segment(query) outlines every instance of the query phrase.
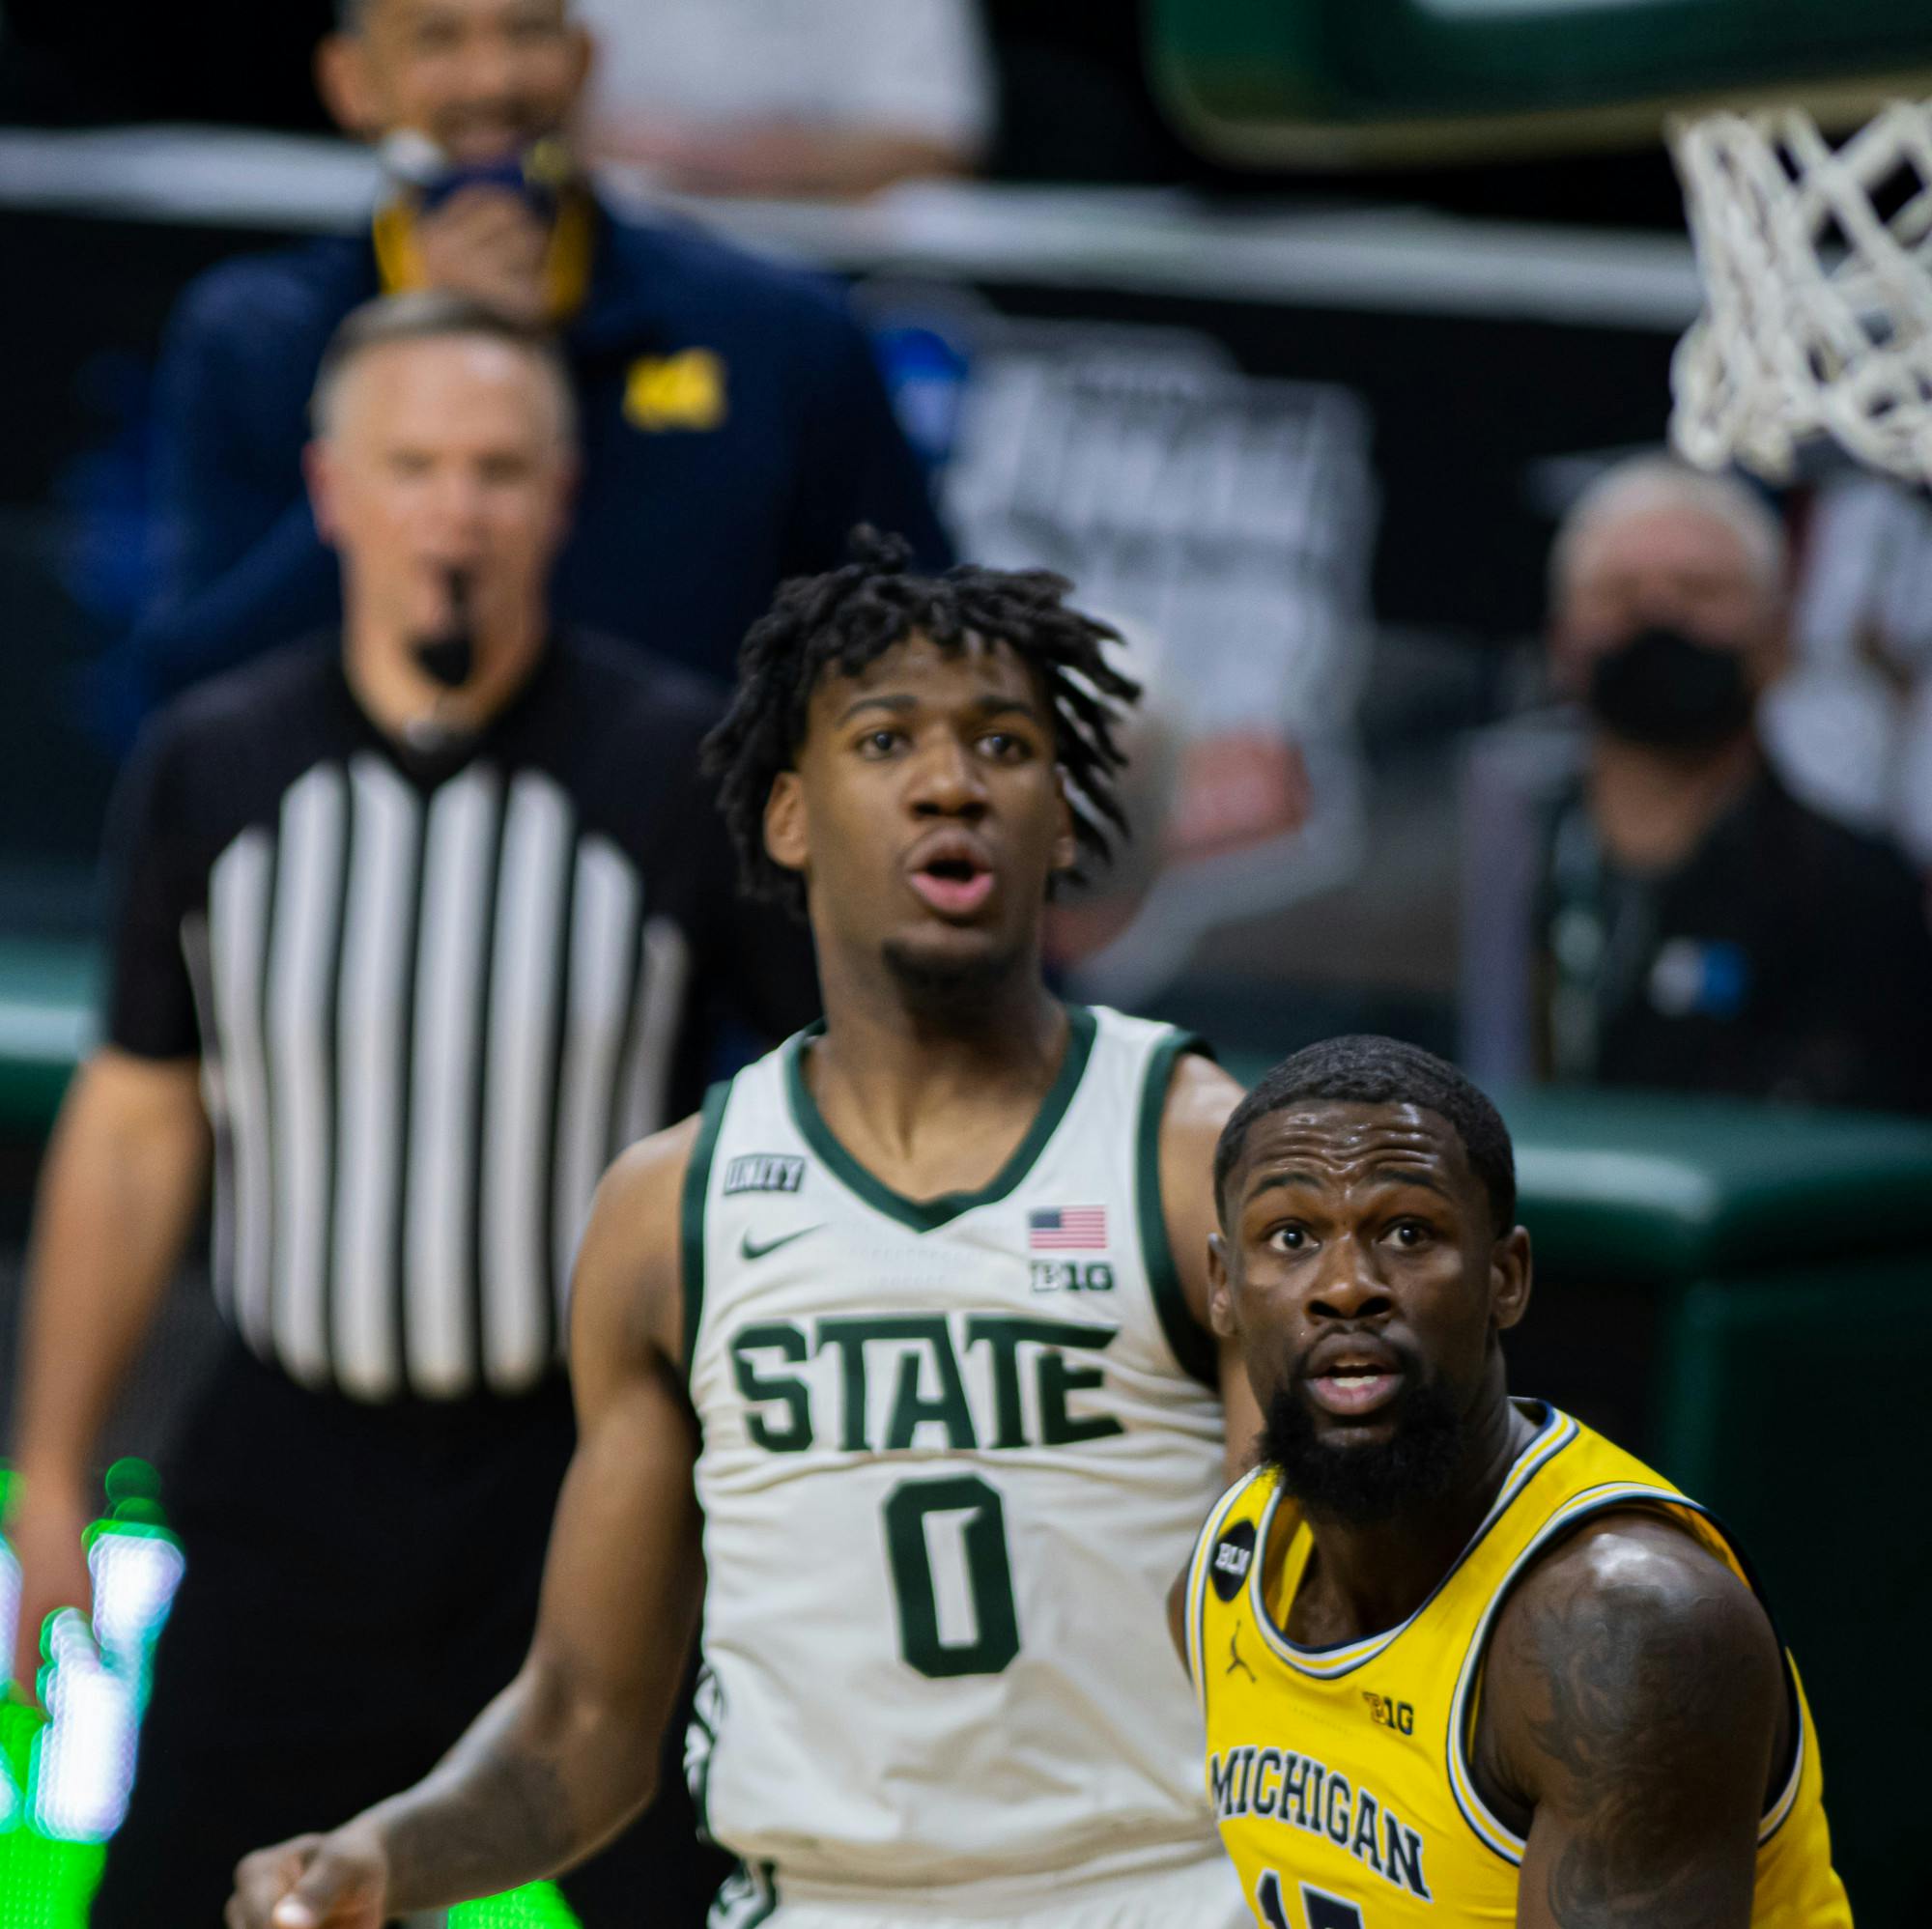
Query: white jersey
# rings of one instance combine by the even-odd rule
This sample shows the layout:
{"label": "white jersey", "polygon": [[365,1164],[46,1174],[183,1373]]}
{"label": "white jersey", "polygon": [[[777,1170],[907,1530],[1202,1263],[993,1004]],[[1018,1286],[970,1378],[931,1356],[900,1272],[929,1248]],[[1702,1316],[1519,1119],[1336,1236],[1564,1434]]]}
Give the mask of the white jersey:
{"label": "white jersey", "polygon": [[995,1893],[1011,1908],[1196,1862],[1204,1868],[1203,1922],[1219,1921],[1225,1881],[1202,1785],[1200,1720],[1168,1636],[1164,1596],[1222,1482],[1223,1424],[1211,1344],[1185,1307],[1168,1245],[1158,1183],[1157,1134],[1173,1063],[1191,1041],[1165,1026],[1073,1007],[1066,1060],[1030,1132],[983,1190],[911,1203],[867,1174],[831,1136],[801,1073],[810,1032],[712,1092],[689,1172],[683,1212],[686,1355],[702,1441],[696,1470],[708,1576],[701,1681],[690,1767],[709,1832],[745,1859],[745,1920],[756,1920],[774,1881],[785,1899],[921,1897],[973,1914]]}

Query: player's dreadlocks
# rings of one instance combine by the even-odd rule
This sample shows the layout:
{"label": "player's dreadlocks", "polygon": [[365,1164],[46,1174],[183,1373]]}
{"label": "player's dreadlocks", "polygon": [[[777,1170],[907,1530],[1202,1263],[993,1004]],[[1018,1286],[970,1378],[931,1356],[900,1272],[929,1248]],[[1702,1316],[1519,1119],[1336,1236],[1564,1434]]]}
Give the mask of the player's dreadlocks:
{"label": "player's dreadlocks", "polygon": [[1065,774],[1077,838],[1084,851],[1105,857],[1114,832],[1127,829],[1112,780],[1125,760],[1114,737],[1120,705],[1136,700],[1140,687],[1108,664],[1103,645],[1120,640],[1118,631],[1065,605],[1069,582],[1046,570],[1005,571],[960,564],[934,578],[910,573],[910,545],[862,525],[848,540],[852,560],[821,576],[791,579],[781,586],[772,610],[750,630],[741,650],[735,701],[706,742],[707,765],[720,780],[720,800],[749,891],[804,909],[804,880],[769,859],[763,840],[763,814],[775,778],[793,764],[813,689],[827,671],[850,676],[915,635],[952,654],[976,639],[1006,645],[1037,675],[1051,707],[1057,760]]}

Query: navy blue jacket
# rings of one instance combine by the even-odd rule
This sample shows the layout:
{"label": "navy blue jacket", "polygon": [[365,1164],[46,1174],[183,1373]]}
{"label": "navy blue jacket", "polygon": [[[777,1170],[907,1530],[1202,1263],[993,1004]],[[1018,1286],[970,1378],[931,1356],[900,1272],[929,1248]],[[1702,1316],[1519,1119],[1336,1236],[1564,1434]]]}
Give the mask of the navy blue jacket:
{"label": "navy blue jacket", "polygon": [[[783,577],[826,569],[843,558],[846,530],[863,520],[906,535],[927,567],[951,560],[919,468],[898,430],[865,337],[836,288],[816,277],[763,262],[685,226],[633,224],[600,208],[588,298],[563,335],[583,415],[583,473],[574,531],[559,561],[552,603],[560,621],[646,643],[660,655],[728,679],[740,640]],[[219,265],[188,287],[172,322],[159,371],[156,594],[130,643],[133,666],[150,700],[340,618],[337,566],[315,533],[299,472],[310,390],[326,341],[346,313],[380,292],[374,245],[367,238],[325,241]],[[704,383],[691,389],[694,360],[701,373],[722,367],[724,415],[711,426]]]}

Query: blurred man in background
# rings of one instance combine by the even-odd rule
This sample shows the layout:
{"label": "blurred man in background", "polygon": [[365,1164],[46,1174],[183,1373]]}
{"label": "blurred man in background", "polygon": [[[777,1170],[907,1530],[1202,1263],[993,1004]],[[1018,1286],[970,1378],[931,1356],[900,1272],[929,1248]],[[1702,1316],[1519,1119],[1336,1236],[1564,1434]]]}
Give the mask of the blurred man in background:
{"label": "blurred man in background", "polygon": [[129,650],[143,688],[164,695],[337,613],[335,575],[318,539],[299,480],[306,399],[325,342],[347,312],[378,293],[428,289],[461,294],[560,331],[584,424],[579,509],[554,580],[557,613],[725,676],[740,638],[781,578],[835,563],[847,529],[862,520],[905,533],[926,562],[944,562],[946,545],[858,327],[836,296],[807,276],[761,263],[687,229],[641,225],[614,214],[574,170],[561,139],[591,70],[591,44],[561,0],[343,0],[340,30],[321,46],[317,71],[327,105],[346,130],[384,145],[393,183],[367,234],[221,265],[186,291],[172,326],[160,371],[156,591]]}
{"label": "blurred man in background", "polygon": [[992,140],[994,112],[991,62],[977,0],[580,0],[580,15],[595,35],[598,56],[589,98],[589,135],[598,156],[641,164],[670,189],[699,193],[844,197],[864,195],[907,179],[971,172]]}
{"label": "blurred man in background", "polygon": [[1858,828],[1894,838],[1909,861],[1932,881],[1932,496],[1889,476],[1849,468],[1827,473],[1800,501],[1804,555],[1792,618],[1794,665],[1760,714],[1760,731],[1773,761],[1802,799]]}
{"label": "blurred man in background", "polygon": [[1556,682],[1587,707],[1586,771],[1550,821],[1536,916],[1541,942],[1540,1019],[1548,1066],[1557,1077],[1857,1106],[1932,1111],[1932,940],[1918,881],[1891,848],[1854,833],[1798,803],[1767,763],[1753,720],[1758,700],[1786,663],[1782,536],[1773,513],[1745,486],[1647,456],[1613,469],[1582,496],[1558,533],[1552,558],[1551,645]]}
{"label": "blurred man in background", "polygon": [[[240,1854],[319,1813],[348,1812],[434,1762],[527,1645],[548,1525],[575,1435],[561,1364],[565,1281],[596,1179],[616,1149],[691,1106],[705,1077],[707,992],[774,1036],[811,1013],[810,958],[787,924],[740,908],[725,834],[696,763],[712,702],[683,672],[554,625],[546,581],[566,530],[578,457],[567,371],[534,334],[477,303],[427,294],[377,304],[350,318],[323,365],[309,467],[317,523],[341,554],[344,624],[192,693],[149,726],[114,815],[113,987],[104,1043],[76,1077],[45,1169],[30,1270],[16,1454],[22,1496],[7,1531],[21,1567],[19,1681],[31,1681],[43,1617],[88,1596],[82,1546],[95,1442],[196,1222],[213,1146],[213,1287],[233,1338],[185,1423],[165,1489],[188,1563],[160,1649],[130,1812],[109,1854],[96,1925],[215,1924]],[[643,1893],[668,1924],[698,1921],[717,1874],[698,1867],[676,1771],[654,1819],[571,1881],[571,1900],[588,1924],[631,1922]]]}

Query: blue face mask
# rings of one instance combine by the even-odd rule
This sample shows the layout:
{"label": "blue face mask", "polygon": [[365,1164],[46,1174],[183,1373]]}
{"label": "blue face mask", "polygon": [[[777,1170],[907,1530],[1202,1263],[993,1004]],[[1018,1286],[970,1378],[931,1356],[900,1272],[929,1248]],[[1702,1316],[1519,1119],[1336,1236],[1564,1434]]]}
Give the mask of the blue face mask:
{"label": "blue face mask", "polygon": [[484,186],[519,194],[544,222],[551,222],[556,215],[560,191],[573,173],[568,151],[557,136],[547,136],[519,153],[486,162],[456,164],[426,135],[405,129],[384,139],[381,149],[384,167],[390,178],[412,193],[423,213],[432,211],[465,188]]}
{"label": "blue face mask", "polygon": [[1594,660],[1587,697],[1590,710],[1610,732],[1630,742],[1657,749],[1690,751],[1712,750],[1738,736],[1750,723],[1754,701],[1740,653],[1711,646],[1672,628],[1655,625]]}

